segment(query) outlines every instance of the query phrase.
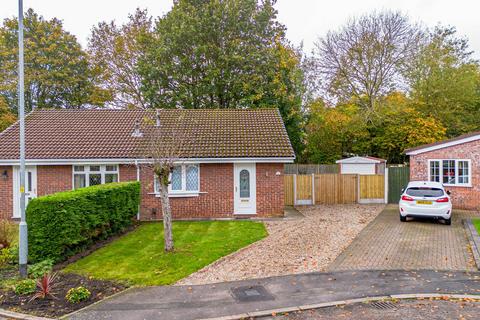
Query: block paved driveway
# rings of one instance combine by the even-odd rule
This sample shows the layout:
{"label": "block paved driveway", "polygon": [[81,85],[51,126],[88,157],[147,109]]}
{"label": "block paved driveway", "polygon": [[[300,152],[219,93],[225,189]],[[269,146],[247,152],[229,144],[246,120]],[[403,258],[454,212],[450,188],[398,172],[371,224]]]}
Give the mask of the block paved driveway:
{"label": "block paved driveway", "polygon": [[453,210],[452,226],[445,226],[443,222],[424,220],[410,220],[403,223],[399,221],[398,205],[388,205],[353,241],[335,261],[327,267],[328,271],[351,270],[389,270],[402,269],[406,270],[421,269],[446,270],[477,270],[470,248],[466,232],[463,226],[462,219],[480,215],[472,211]]}

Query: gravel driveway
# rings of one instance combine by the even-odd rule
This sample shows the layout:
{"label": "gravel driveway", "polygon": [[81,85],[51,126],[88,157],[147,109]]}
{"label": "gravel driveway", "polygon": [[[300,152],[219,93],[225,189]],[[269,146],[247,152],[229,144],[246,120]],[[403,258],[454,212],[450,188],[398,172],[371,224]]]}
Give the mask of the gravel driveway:
{"label": "gravel driveway", "polygon": [[308,272],[322,271],[344,250],[366,225],[374,219],[383,209],[384,205],[322,205],[318,206],[300,207],[297,209],[306,217],[295,220],[266,221],[265,224],[269,233],[268,237],[219,260],[184,279],[180,280],[177,284],[190,285],[239,280]]}

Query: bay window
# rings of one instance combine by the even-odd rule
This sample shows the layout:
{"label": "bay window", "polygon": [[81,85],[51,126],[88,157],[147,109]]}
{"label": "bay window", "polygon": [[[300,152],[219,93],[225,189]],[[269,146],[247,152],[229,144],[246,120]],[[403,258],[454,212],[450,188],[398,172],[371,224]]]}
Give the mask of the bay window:
{"label": "bay window", "polygon": [[103,184],[117,182],[119,181],[118,165],[73,165],[73,188],[77,189],[85,187]]}
{"label": "bay window", "polygon": [[435,159],[433,160],[429,160],[428,164],[429,168],[428,170],[429,174],[429,181],[438,182],[445,184],[443,185],[462,186],[471,186],[471,161],[467,159]]}
{"label": "bay window", "polygon": [[[175,165],[170,175],[169,194],[198,194],[199,190],[199,164],[186,164],[184,165]],[[159,183],[156,175],[154,178],[154,189],[155,193],[159,193]]]}

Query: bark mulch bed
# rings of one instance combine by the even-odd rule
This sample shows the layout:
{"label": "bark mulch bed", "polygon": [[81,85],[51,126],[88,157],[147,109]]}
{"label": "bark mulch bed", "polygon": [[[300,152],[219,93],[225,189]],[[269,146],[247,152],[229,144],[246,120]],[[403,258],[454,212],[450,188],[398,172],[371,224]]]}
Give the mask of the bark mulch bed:
{"label": "bark mulch bed", "polygon": [[[72,312],[87,306],[93,303],[125,289],[125,285],[108,281],[92,279],[74,274],[59,273],[56,280],[57,285],[53,291],[55,298],[49,297],[42,299],[30,300],[33,295],[16,295],[13,289],[4,288],[0,289],[0,308],[6,309],[12,311],[47,317],[58,317]],[[69,289],[74,288],[79,286],[85,286],[91,293],[90,298],[85,301],[74,304],[67,301],[65,297]],[[1,273],[11,273],[11,270],[2,270]]]}

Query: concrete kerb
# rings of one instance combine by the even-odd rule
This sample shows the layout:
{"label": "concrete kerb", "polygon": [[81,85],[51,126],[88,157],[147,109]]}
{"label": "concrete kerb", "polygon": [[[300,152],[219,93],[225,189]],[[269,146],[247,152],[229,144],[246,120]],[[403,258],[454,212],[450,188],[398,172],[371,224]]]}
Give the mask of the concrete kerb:
{"label": "concrete kerb", "polygon": [[127,293],[127,292],[138,288],[138,287],[133,286],[128,288],[127,288],[124,290],[111,295],[103,299],[97,301],[93,303],[82,308],[60,317],[57,319],[67,319],[71,316],[82,311],[87,310],[97,305],[98,304],[111,299],[117,296]]}
{"label": "concrete kerb", "polygon": [[31,315],[20,313],[15,312],[3,309],[0,309],[0,317],[3,317],[7,319],[29,320],[52,320],[52,318],[39,317]]}
{"label": "concrete kerb", "polygon": [[432,298],[443,299],[457,299],[461,300],[463,299],[476,300],[480,301],[480,295],[443,294],[435,293],[423,293],[421,294],[403,294],[384,296],[376,296],[352,299],[336,301],[314,304],[266,310],[262,311],[258,311],[234,315],[211,318],[205,318],[200,320],[239,320],[251,318],[271,316],[274,315],[278,315],[286,313],[331,307],[360,303],[367,303],[379,301],[392,300],[421,299],[428,299]]}
{"label": "concrete kerb", "polygon": [[473,255],[477,267],[480,271],[480,236],[475,227],[471,219],[465,219],[467,220],[463,220],[464,225]]}

